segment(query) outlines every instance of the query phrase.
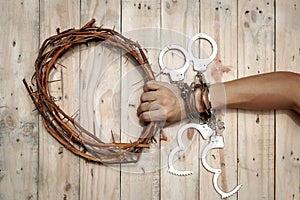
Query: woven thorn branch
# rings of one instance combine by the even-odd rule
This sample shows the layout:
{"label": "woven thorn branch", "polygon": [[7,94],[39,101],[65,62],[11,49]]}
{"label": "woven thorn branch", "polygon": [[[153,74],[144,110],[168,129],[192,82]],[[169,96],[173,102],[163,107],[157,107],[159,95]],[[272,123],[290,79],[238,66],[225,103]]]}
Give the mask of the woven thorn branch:
{"label": "woven thorn branch", "polygon": [[23,78],[23,82],[33,102],[42,118],[43,123],[48,132],[58,141],[73,153],[89,161],[97,162],[102,164],[119,163],[130,163],[138,161],[142,152],[143,148],[149,148],[149,143],[155,141],[154,134],[163,126],[158,122],[152,122],[145,126],[138,140],[128,143],[116,142],[112,134],[113,143],[105,143],[93,134],[80,125],[74,118],[68,115],[56,104],[51,95],[49,88],[49,76],[52,70],[55,70],[58,59],[64,56],[67,51],[76,46],[83,44],[87,44],[91,42],[103,43],[111,49],[126,51],[126,56],[134,62],[137,66],[141,66],[145,74],[147,80],[153,80],[155,79],[147,58],[141,46],[136,42],[129,39],[112,29],[104,28],[95,26],[95,19],[91,19],[86,25],[79,29],[72,28],[52,36],[45,40],[40,48],[38,56],[35,62],[35,72],[32,78],[30,86]]}

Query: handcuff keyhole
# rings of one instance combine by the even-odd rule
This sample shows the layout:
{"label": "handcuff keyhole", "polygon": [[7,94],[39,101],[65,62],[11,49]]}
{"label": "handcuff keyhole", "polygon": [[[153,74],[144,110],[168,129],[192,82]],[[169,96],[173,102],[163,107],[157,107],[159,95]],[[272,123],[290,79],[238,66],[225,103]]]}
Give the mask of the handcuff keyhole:
{"label": "handcuff keyhole", "polygon": [[164,65],[173,70],[179,69],[184,66],[184,65],[186,61],[185,55],[180,51],[175,49],[170,49],[164,54],[163,59],[163,61]]}
{"label": "handcuff keyhole", "polygon": [[208,58],[212,53],[213,51],[211,43],[207,40],[202,38],[200,38],[193,42],[192,47],[192,53],[195,58],[204,59]]}

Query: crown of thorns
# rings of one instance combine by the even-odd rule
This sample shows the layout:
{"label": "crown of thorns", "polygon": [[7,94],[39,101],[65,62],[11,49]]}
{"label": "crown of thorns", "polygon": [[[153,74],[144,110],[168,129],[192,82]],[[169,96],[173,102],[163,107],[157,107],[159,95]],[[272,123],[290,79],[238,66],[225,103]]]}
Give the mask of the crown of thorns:
{"label": "crown of thorns", "polygon": [[58,141],[73,153],[90,161],[101,163],[120,163],[137,162],[143,149],[149,147],[149,143],[155,140],[154,136],[157,131],[161,127],[160,123],[152,122],[147,125],[142,132],[138,140],[128,143],[116,142],[112,132],[112,143],[106,143],[102,141],[92,133],[87,130],[78,123],[73,117],[66,114],[54,101],[49,88],[49,75],[51,71],[56,69],[57,60],[65,55],[66,52],[75,46],[92,42],[104,43],[110,48],[124,51],[126,56],[130,59],[137,65],[141,66],[145,74],[147,80],[151,80],[155,79],[147,58],[141,46],[137,43],[123,36],[119,33],[112,29],[94,26],[95,18],[79,29],[69,29],[50,37],[44,41],[39,51],[38,57],[35,62],[35,72],[32,78],[30,86],[24,78],[23,81],[26,88],[29,93],[32,100],[42,118],[43,123],[48,132]]}

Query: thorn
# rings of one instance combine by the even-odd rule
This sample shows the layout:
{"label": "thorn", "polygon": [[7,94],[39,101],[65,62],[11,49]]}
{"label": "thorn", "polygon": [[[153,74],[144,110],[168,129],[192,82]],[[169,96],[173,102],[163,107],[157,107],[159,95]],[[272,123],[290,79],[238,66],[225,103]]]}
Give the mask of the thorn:
{"label": "thorn", "polygon": [[71,116],[72,119],[73,117],[74,121],[79,115],[79,108],[78,110],[74,112]]}
{"label": "thorn", "polygon": [[115,142],[115,140],[113,131],[111,129],[111,134],[113,142],[114,144]]}
{"label": "thorn", "polygon": [[157,139],[156,141],[155,137],[152,137],[151,140],[152,142],[157,143]]}
{"label": "thorn", "polygon": [[123,63],[126,64],[128,62],[129,58],[127,55],[125,62]]}
{"label": "thorn", "polygon": [[137,82],[132,84],[132,86],[134,86],[142,82],[143,81],[145,80],[143,79],[139,80],[141,81],[137,81]]}
{"label": "thorn", "polygon": [[154,72],[155,76],[156,79],[159,75],[163,74],[163,70],[161,69],[158,73]]}
{"label": "thorn", "polygon": [[160,130],[160,140],[163,141],[167,141],[167,137],[164,132],[162,127]]}
{"label": "thorn", "polygon": [[62,64],[57,62],[56,64],[60,65],[61,66],[66,69],[68,68],[66,66]]}
{"label": "thorn", "polygon": [[62,81],[60,80],[51,80],[53,81],[48,81],[48,83],[52,83]]}

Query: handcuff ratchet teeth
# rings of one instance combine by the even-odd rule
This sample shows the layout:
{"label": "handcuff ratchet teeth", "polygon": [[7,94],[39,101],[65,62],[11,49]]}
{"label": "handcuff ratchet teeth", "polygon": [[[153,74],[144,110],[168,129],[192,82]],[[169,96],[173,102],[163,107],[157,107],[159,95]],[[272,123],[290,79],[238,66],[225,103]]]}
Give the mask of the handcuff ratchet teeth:
{"label": "handcuff ratchet teeth", "polygon": [[[197,71],[196,79],[202,76],[206,70],[208,65],[214,60],[217,54],[217,45],[215,41],[210,36],[200,33],[193,36],[190,40],[188,44],[188,50],[186,51],[183,47],[176,45],[168,45],[160,52],[159,57],[159,65],[163,73],[169,74],[170,78],[173,82],[176,82],[179,87],[183,85],[184,76],[190,64],[193,65],[194,70]],[[178,130],[177,141],[178,145],[170,153],[168,159],[168,172],[175,175],[181,176],[185,176],[189,175],[193,173],[192,171],[181,171],[176,169],[173,164],[175,155],[179,152],[185,150],[185,146],[182,140],[183,133],[189,128],[196,129],[204,139],[209,141],[202,151],[201,159],[203,167],[208,171],[214,174],[213,177],[213,185],[216,191],[216,192],[220,194],[222,198],[226,198],[236,193],[241,187],[241,185],[237,185],[232,191],[228,192],[222,191],[218,184],[218,176],[222,173],[221,169],[217,169],[213,168],[207,163],[206,158],[209,152],[214,149],[224,149],[224,143],[223,136],[218,135],[217,136],[218,132],[222,132],[224,128],[223,123],[216,119],[215,114],[212,109],[208,109],[213,112],[211,112],[210,118],[205,121],[204,124],[189,123],[184,125]],[[170,50],[176,50],[180,52],[184,55],[185,61],[184,65],[178,69],[171,69],[166,66],[163,61],[163,56]],[[197,39],[205,39],[211,44],[212,52],[208,58],[202,59],[194,57],[192,52],[193,44]]]}
{"label": "handcuff ratchet teeth", "polygon": [[169,155],[168,160],[168,168],[169,166],[168,172],[174,175],[182,176],[186,176],[191,174],[194,172],[190,171],[184,171],[176,170],[173,165],[174,156],[179,152],[185,150],[185,146],[182,140],[183,133],[184,133],[186,129],[192,128],[196,129],[204,139],[208,139],[213,133],[213,130],[206,124],[200,124],[192,123],[188,123],[181,127],[178,132],[177,139],[178,146],[173,149]]}
{"label": "handcuff ratchet teeth", "polygon": [[223,136],[215,135],[215,130],[211,129],[207,124],[203,124],[189,123],[190,124],[186,124],[179,129],[177,136],[177,140],[178,146],[173,149],[169,155],[168,160],[168,168],[169,166],[168,172],[174,175],[181,176],[186,176],[190,175],[194,172],[192,171],[181,171],[176,169],[173,164],[174,159],[175,155],[181,151],[184,151],[186,147],[183,143],[182,138],[184,131],[190,128],[192,128],[196,129],[201,136],[206,140],[209,139],[209,141],[205,147],[202,152],[201,159],[203,167],[208,171],[214,174],[213,177],[213,185],[216,191],[216,192],[220,194],[222,198],[226,198],[238,192],[242,185],[241,184],[236,186],[233,190],[229,192],[225,192],[219,187],[218,182],[218,178],[222,172],[222,170],[213,168],[208,164],[206,159],[209,152],[214,149],[220,149],[224,148],[224,141]]}
{"label": "handcuff ratchet teeth", "polygon": [[202,164],[206,170],[207,170],[212,173],[214,173],[213,180],[213,185],[216,191],[220,194],[222,198],[226,198],[230,196],[231,196],[237,192],[238,192],[242,185],[241,184],[236,186],[234,189],[229,192],[225,192],[219,187],[218,182],[218,178],[222,172],[222,170],[213,168],[208,164],[206,159],[209,152],[210,151],[214,149],[223,149],[224,147],[224,141],[223,136],[216,135],[212,135],[209,142],[203,150],[201,158]]}

